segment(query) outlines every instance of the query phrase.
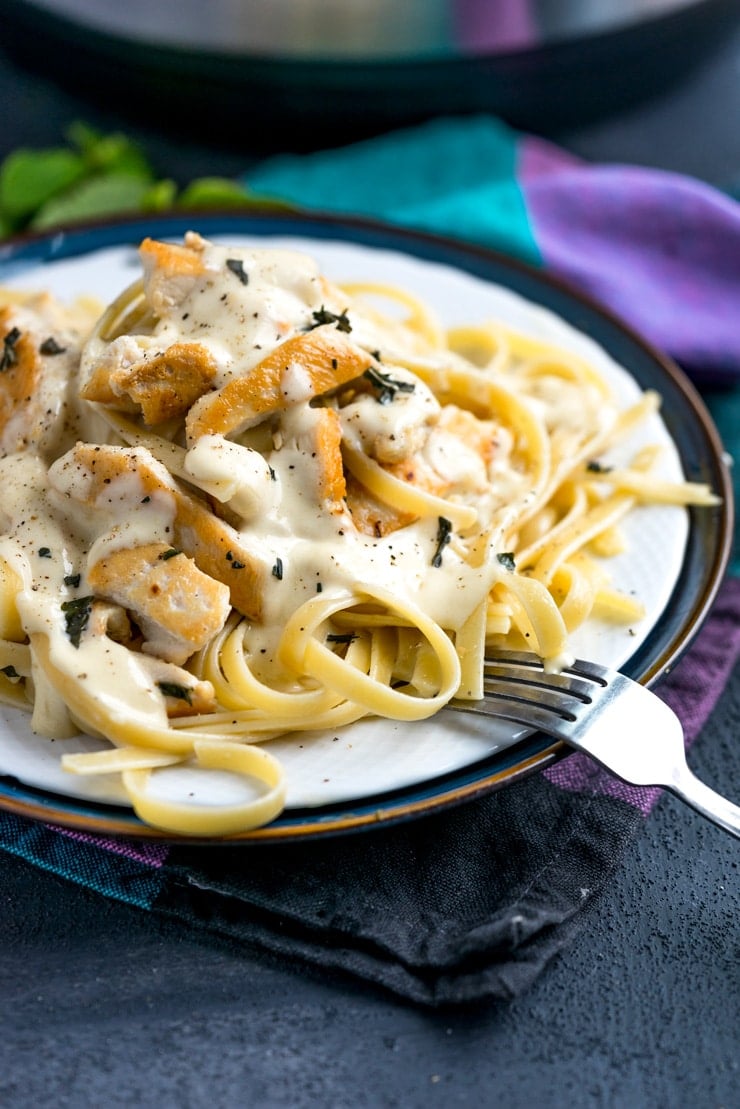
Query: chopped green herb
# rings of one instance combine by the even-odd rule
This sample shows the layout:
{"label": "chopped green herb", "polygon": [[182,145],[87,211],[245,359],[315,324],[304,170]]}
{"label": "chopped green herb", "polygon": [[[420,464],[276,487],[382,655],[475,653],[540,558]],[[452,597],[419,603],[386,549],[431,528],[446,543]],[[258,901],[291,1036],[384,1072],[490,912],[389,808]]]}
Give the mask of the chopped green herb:
{"label": "chopped green herb", "polygon": [[349,632],[351,633],[329,633],[326,638],[327,642],[330,642],[342,644],[349,644],[357,638],[357,634]]}
{"label": "chopped green herb", "polygon": [[442,553],[446,545],[450,542],[452,531],[452,525],[450,521],[443,517],[438,517],[437,546],[431,563],[433,567],[438,568],[442,562]]}
{"label": "chopped green herb", "polygon": [[593,473],[608,473],[613,467],[606,466],[596,460],[591,460],[586,465],[586,471]]}
{"label": "chopped green herb", "polygon": [[363,377],[368,380],[377,392],[376,398],[381,405],[386,405],[394,401],[397,393],[413,393],[416,385],[412,382],[396,379],[371,367],[364,372]]}
{"label": "chopped green herb", "polygon": [[185,701],[190,705],[192,698],[191,690],[184,686],[174,683],[166,681],[160,681],[156,683],[161,692],[166,696],[176,699]]}
{"label": "chopped green herb", "polygon": [[352,329],[345,309],[339,315],[327,310],[323,305],[319,310],[312,313],[313,323],[309,326],[308,330],[312,330],[316,327],[327,324],[335,323],[339,331],[346,333],[350,333]]}
{"label": "chopped green herb", "polygon": [[174,548],[170,548],[163,552],[158,556],[159,560],[166,561],[182,553],[180,550]]}
{"label": "chopped green herb", "polygon": [[235,274],[243,285],[247,285],[249,280],[248,274],[245,272],[243,262],[241,259],[230,258],[226,260],[226,266],[231,272]]}
{"label": "chopped green herb", "polygon": [[0,672],[8,678],[12,680],[21,678],[13,665],[10,664],[0,668]]}
{"label": "chopped green herb", "polygon": [[49,356],[54,356],[64,354],[67,348],[60,345],[52,335],[41,343],[39,349],[41,354]]}
{"label": "chopped green herb", "polygon": [[76,588],[80,585],[81,576],[78,572],[77,574],[68,575],[64,577],[63,581],[64,585],[69,587]]}
{"label": "chopped green herb", "polygon": [[282,559],[278,557],[272,569],[272,574],[277,580],[282,580],[283,576],[283,564]]}
{"label": "chopped green herb", "polygon": [[245,568],[245,563],[242,562],[232,557],[231,562],[231,568],[235,570],[239,570]]}
{"label": "chopped green herb", "polygon": [[508,551],[503,553],[498,553],[496,557],[500,564],[504,566],[508,570],[512,572],[515,570],[515,562],[514,555]]}
{"label": "chopped green herb", "polygon": [[75,647],[79,647],[82,634],[87,626],[91,612],[94,596],[88,596],[70,600],[62,603],[61,608],[65,615],[66,630],[71,642]]}
{"label": "chopped green herb", "polygon": [[45,546],[38,549],[38,554],[40,558],[51,558],[52,554],[51,549]]}
{"label": "chopped green herb", "polygon": [[4,336],[2,353],[0,355],[0,372],[5,371],[17,364],[18,358],[16,350],[16,346],[21,336],[21,331],[16,327],[14,327]]}

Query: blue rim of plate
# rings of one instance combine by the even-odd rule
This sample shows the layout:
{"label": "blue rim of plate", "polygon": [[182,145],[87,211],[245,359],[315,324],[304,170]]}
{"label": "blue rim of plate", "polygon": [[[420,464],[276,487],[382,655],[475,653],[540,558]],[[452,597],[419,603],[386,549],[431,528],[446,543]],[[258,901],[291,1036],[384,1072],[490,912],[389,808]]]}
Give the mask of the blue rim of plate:
{"label": "blue rim of plate", "polygon": [[[52,233],[23,235],[0,244],[0,284],[33,266],[78,257],[108,247],[139,244],[144,237],[177,237],[194,228],[205,235],[296,236],[397,251],[427,262],[442,263],[508,289],[555,313],[600,344],[619,364],[626,367],[641,387],[658,390],[663,399],[661,415],[678,450],[687,479],[710,484],[721,497],[721,505],[708,511],[689,510],[689,534],[682,568],[668,604],[648,636],[621,669],[632,678],[650,687],[669,673],[690,646],[709,613],[726,572],[732,544],[734,513],[732,487],[726,457],[717,431],[702,398],[679,367],[608,310],[567,282],[492,250],[367,219],[340,217],[319,213],[293,214],[268,211],[242,214],[206,212],[160,214],[86,223]],[[227,839],[197,840],[198,844],[265,844],[359,832],[426,815],[477,798],[547,767],[569,753],[565,744],[535,732],[506,749],[455,772],[388,793],[320,808],[287,810],[268,826]],[[98,836],[183,843],[189,840],[145,825],[130,810],[46,792],[0,776],[0,809],[28,818]]]}

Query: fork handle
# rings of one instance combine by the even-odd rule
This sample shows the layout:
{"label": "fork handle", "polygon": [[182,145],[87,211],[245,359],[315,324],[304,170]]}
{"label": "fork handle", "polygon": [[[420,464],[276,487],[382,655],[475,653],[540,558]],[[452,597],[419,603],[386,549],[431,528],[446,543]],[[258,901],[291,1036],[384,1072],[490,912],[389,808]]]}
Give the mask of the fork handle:
{"label": "fork handle", "polygon": [[736,837],[740,839],[740,806],[734,804],[698,779],[687,766],[673,781],[666,783],[666,787],[690,806],[714,823]]}

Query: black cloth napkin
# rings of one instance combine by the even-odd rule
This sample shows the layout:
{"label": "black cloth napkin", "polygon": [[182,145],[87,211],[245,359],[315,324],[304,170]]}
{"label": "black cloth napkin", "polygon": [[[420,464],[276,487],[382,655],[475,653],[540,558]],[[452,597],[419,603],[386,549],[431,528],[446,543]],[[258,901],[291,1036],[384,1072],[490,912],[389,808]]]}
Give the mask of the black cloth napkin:
{"label": "black cloth napkin", "polygon": [[[164,866],[164,883],[151,907],[233,940],[375,982],[410,1000],[432,1006],[520,995],[587,921],[587,908],[594,904],[660,795],[657,790],[626,787],[584,757],[574,753],[555,766],[479,800],[408,823],[301,845],[172,848]],[[659,692],[682,717],[689,743],[706,729],[706,741],[723,747],[730,777],[737,781],[740,759],[732,744],[740,729],[740,580],[730,578],[694,647]]]}

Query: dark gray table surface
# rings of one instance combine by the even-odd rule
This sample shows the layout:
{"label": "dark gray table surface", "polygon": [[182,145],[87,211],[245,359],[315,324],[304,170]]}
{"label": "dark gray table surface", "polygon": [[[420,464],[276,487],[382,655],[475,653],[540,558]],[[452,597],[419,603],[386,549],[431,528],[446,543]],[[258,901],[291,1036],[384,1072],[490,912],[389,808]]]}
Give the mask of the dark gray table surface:
{"label": "dark gray table surface", "polygon": [[[526,996],[510,1003],[439,1013],[421,1011],[368,987],[209,940],[182,927],[89,893],[10,857],[0,856],[0,1104],[7,1106],[274,1106],[428,1106],[499,1105],[507,1107],[585,1106],[728,1109],[740,1106],[739,844],[666,795],[629,848],[606,895],[590,910],[574,943],[551,964]],[[690,173],[723,187],[740,180],[740,32],[684,79],[629,112],[551,137],[572,151],[597,161],[627,161]],[[0,156],[18,145],[52,145],[73,118],[117,127],[122,121],[0,56]],[[697,773],[719,788],[740,782],[740,737],[727,734],[727,720],[740,711],[740,672],[736,672],[722,704],[691,756]],[[233,173],[245,167],[249,153],[199,148],[138,125],[127,128],[144,142],[157,163],[183,180],[204,172]]]}

